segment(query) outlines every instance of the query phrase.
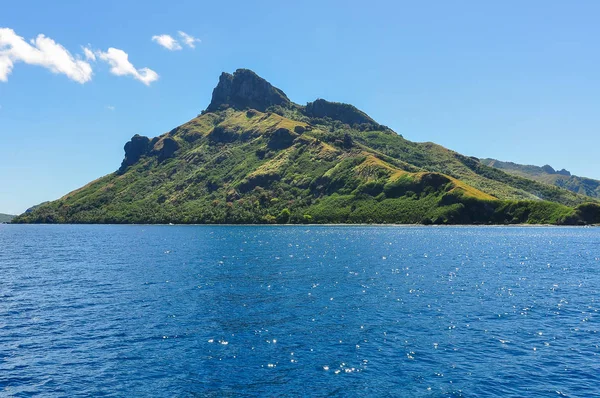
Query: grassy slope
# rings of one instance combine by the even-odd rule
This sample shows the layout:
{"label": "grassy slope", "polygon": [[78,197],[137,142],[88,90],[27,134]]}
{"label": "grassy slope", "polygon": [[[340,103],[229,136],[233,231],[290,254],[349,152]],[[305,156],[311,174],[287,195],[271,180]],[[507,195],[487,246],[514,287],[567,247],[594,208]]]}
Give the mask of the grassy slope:
{"label": "grassy slope", "polygon": [[500,199],[507,200],[548,200],[571,206],[575,206],[590,200],[589,197],[526,178],[505,173],[481,163],[477,159],[464,156],[433,143],[417,143],[406,140],[391,130],[381,126],[378,130],[370,131],[358,131],[338,121],[327,119],[308,119],[297,111],[281,110],[288,118],[305,121],[316,124],[325,135],[341,135],[348,132],[357,142],[363,144],[383,156],[388,156],[396,161],[400,160],[407,167],[443,173],[456,178],[480,190],[491,194]]}
{"label": "grassy slope", "polygon": [[[579,212],[572,207],[586,201],[585,197],[561,189],[507,174],[436,145],[412,143],[387,129],[361,131],[331,120],[311,120],[294,113],[285,115],[228,109],[218,113],[206,113],[162,136],[158,146],[166,136],[176,140],[180,146],[175,157],[159,162],[156,156],[143,157],[123,173],[110,174],[16,219],[17,222],[186,223],[351,222],[406,223],[560,223],[582,221]],[[550,203],[539,198],[555,201]]]}
{"label": "grassy slope", "polygon": [[563,175],[556,173],[547,173],[541,167],[528,165],[523,165],[510,162],[504,162],[493,159],[482,159],[481,163],[504,171],[509,174],[531,179],[536,181],[566,189],[573,192],[595,198],[600,198],[600,181],[584,177]]}

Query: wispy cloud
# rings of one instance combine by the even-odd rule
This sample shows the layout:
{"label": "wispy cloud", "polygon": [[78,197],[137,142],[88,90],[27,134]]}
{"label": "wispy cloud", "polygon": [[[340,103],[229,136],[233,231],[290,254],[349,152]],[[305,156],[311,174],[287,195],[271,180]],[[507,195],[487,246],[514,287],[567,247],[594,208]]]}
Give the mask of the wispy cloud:
{"label": "wispy cloud", "polygon": [[195,48],[195,43],[199,43],[202,41],[201,40],[190,35],[182,31],[178,31],[178,33],[186,45],[191,48]]}
{"label": "wispy cloud", "polygon": [[91,61],[96,61],[96,57],[93,51],[88,47],[83,47],[83,49],[86,60]]}
{"label": "wispy cloud", "polygon": [[181,50],[182,48],[178,41],[171,36],[166,34],[162,34],[164,35],[156,35],[152,37],[152,40],[156,42],[161,46],[171,51]]}
{"label": "wispy cloud", "polygon": [[110,111],[114,111],[116,109],[115,107],[111,105],[107,105],[106,108],[106,109]]}
{"label": "wispy cloud", "polygon": [[96,51],[95,54],[99,59],[108,63],[111,67],[110,72],[115,75],[120,76],[125,76],[129,75],[147,85],[157,80],[159,76],[156,72],[151,69],[147,68],[136,69],[133,64],[128,60],[129,56],[125,51],[111,47],[106,52]]}
{"label": "wispy cloud", "polygon": [[[179,41],[172,36],[167,34],[158,35],[152,36],[152,41],[154,41],[161,46],[171,51],[182,50],[182,46]],[[201,40],[190,35],[182,31],[178,31],[178,35],[180,36],[182,42],[187,46],[191,48],[195,48],[195,44],[201,42]]]}
{"label": "wispy cloud", "polygon": [[28,43],[23,37],[19,36],[11,28],[0,28],[0,81],[6,82],[14,67],[15,63],[22,62],[27,64],[40,66],[45,68],[56,74],[64,74],[70,79],[80,83],[84,83],[90,81],[92,77],[92,68],[89,63],[74,56],[60,44],[42,34],[39,35]]}

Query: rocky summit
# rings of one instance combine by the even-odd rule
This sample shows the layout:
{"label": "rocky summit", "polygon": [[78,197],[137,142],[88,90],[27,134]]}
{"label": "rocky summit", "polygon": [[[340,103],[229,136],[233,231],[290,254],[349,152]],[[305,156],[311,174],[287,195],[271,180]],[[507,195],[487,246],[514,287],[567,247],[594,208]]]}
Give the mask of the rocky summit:
{"label": "rocky summit", "polygon": [[[295,104],[278,88],[248,69],[239,69],[232,74],[222,73],[209,105],[199,116],[161,135],[151,138],[136,134],[125,145],[125,158],[117,170],[55,200],[34,207],[12,221],[23,223],[362,223],[495,224],[527,223],[582,224],[600,223],[600,206],[597,198],[590,196],[590,191],[573,191],[522,173],[511,172],[474,157],[465,156],[435,144],[411,142],[351,105],[318,99],[305,105]],[[561,170],[551,175],[571,179]]]}
{"label": "rocky summit", "polygon": [[208,112],[213,112],[229,108],[238,109],[252,108],[261,111],[265,111],[269,106],[278,105],[286,107],[292,104],[283,91],[275,87],[252,71],[247,69],[237,69],[233,75],[225,72],[221,74],[218,84],[213,91],[211,102],[206,110]]}

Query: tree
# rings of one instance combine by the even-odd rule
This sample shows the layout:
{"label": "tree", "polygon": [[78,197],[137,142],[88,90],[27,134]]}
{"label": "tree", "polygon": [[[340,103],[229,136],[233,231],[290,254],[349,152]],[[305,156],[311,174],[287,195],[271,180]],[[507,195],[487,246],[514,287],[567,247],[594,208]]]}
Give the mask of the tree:
{"label": "tree", "polygon": [[285,208],[279,214],[276,219],[278,224],[286,224],[289,222],[291,215],[291,213],[289,209]]}
{"label": "tree", "polygon": [[347,133],[344,134],[343,143],[343,147],[346,149],[350,149],[353,145],[353,141],[351,136]]}

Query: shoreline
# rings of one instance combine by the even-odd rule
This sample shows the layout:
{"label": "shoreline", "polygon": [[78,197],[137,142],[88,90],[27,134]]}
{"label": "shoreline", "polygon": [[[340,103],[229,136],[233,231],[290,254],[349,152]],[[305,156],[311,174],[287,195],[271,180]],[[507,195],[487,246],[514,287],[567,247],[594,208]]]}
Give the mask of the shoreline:
{"label": "shoreline", "polygon": [[335,223],[313,224],[217,224],[184,224],[162,223],[0,223],[0,225],[41,225],[52,226],[65,225],[74,226],[76,225],[89,226],[165,226],[224,227],[326,227],[408,227],[440,228],[459,227],[463,227],[506,228],[504,227],[517,228],[525,227],[532,228],[538,227],[577,228],[599,228],[600,224],[580,225],[531,224],[432,224],[428,225],[422,224],[400,224],[388,223],[384,224],[376,223]]}

